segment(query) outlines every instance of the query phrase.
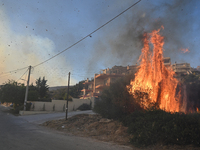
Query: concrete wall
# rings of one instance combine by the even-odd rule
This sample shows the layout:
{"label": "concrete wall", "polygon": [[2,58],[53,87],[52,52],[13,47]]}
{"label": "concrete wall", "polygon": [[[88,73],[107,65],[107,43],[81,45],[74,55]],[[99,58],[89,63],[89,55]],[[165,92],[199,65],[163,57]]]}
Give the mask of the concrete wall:
{"label": "concrete wall", "polygon": [[[32,103],[31,107],[31,111],[51,111],[64,112],[66,107],[66,100],[52,100],[52,102],[46,102],[32,101],[28,101],[28,103]],[[73,111],[75,110],[80,106],[85,103],[90,105],[91,102],[92,106],[93,109],[94,105],[94,98],[88,99],[81,99],[73,98],[71,102],[70,100],[68,103],[68,111]]]}

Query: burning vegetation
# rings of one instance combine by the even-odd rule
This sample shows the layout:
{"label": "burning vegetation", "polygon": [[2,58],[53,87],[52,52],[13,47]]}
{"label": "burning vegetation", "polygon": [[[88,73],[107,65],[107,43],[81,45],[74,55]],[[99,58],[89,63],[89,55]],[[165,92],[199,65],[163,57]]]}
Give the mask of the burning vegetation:
{"label": "burning vegetation", "polygon": [[[135,79],[131,81],[130,86],[128,86],[130,94],[132,94],[134,98],[138,99],[138,95],[140,99],[140,105],[145,109],[151,106],[151,104],[156,104],[159,108],[168,112],[178,112],[180,111],[181,95],[180,97],[181,90],[176,91],[179,83],[177,79],[175,78],[174,77],[174,72],[170,66],[166,67],[164,64],[163,59],[163,53],[164,37],[159,34],[160,30],[160,29],[152,31],[152,32],[148,34],[146,32],[144,35],[143,43],[144,41],[144,46],[142,49],[142,53],[139,59],[140,63],[140,67],[138,71],[135,75]],[[164,29],[163,25],[161,28]]]}
{"label": "burning vegetation", "polygon": [[102,91],[102,95],[96,102],[93,110],[98,113],[103,117],[120,121],[128,128],[127,132],[131,135],[130,142],[136,146],[146,146],[158,144],[169,145],[182,145],[181,149],[190,144],[194,146],[190,149],[196,149],[193,147],[200,147],[200,116],[199,112],[200,104],[200,73],[189,72],[189,74],[175,74],[170,64],[164,65],[163,54],[164,37],[160,35],[160,29],[152,31],[151,33],[145,33],[143,40],[144,44],[141,55],[139,59],[140,65],[137,72],[133,75],[121,78]]}

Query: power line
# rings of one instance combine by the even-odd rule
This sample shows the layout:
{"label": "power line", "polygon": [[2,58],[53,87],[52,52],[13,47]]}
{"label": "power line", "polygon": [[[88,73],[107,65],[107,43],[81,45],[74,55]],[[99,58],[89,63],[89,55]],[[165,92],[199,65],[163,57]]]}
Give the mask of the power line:
{"label": "power line", "polygon": [[9,76],[18,72],[13,72],[11,73],[6,73],[1,75],[0,78],[2,77]]}
{"label": "power line", "polygon": [[[138,4],[141,0],[137,1],[137,2],[133,4],[129,7],[110,20],[105,23],[95,30],[84,37],[78,41],[62,51],[46,60],[32,67],[36,67],[43,64],[56,57],[62,53],[66,51],[79,43],[88,37],[91,37],[91,35],[99,30],[114,20],[130,9],[134,6]],[[0,74],[0,78],[1,77],[13,74],[17,72],[28,68],[29,67],[23,67],[25,68],[21,68],[14,70],[6,72]],[[18,79],[19,80],[27,71]]]}
{"label": "power line", "polygon": [[1,75],[10,74],[13,72],[16,73],[17,72],[25,69],[29,67],[25,67],[23,68],[22,68],[10,71],[6,72],[0,74],[0,76],[1,78]]}
{"label": "power line", "polygon": [[17,80],[17,82],[27,73],[28,69],[27,69],[23,75]]}
{"label": "power line", "polygon": [[36,67],[45,63],[59,55],[64,52],[76,45],[88,37],[91,37],[91,35],[99,30],[111,22],[115,19],[117,18],[127,11],[134,6],[138,4],[141,0],[137,1],[137,2],[133,4],[129,7],[113,18],[105,23],[105,24],[102,25],[98,28],[92,32],[81,39],[67,48],[57,54],[42,62],[32,67]]}

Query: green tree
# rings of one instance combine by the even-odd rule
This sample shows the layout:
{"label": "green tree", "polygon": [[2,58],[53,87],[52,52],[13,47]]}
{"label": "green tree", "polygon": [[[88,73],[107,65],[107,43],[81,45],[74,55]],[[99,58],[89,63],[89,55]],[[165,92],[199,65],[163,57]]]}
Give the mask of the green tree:
{"label": "green tree", "polygon": [[42,81],[40,76],[39,79],[36,80],[36,88],[38,92],[40,98],[44,98],[47,97],[48,90],[49,88],[47,84],[47,79],[46,81],[44,76],[43,78]]}
{"label": "green tree", "polygon": [[70,87],[69,91],[69,95],[72,97],[77,98],[79,98],[81,91],[83,88],[83,82],[85,81],[80,81],[79,83],[75,85]]}
{"label": "green tree", "polygon": [[26,86],[25,88],[24,84],[17,83],[17,82],[13,80],[9,80],[9,81],[5,83],[1,86],[0,93],[0,100],[2,103],[6,102],[10,102],[15,104],[18,105],[23,105],[25,96],[25,92]]}

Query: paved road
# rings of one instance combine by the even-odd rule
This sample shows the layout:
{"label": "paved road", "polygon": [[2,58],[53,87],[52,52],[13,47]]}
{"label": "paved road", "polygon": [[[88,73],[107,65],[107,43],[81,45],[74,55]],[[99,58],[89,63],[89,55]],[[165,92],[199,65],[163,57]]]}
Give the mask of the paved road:
{"label": "paved road", "polygon": [[[30,115],[24,116],[19,116],[19,118],[22,118],[28,121],[29,122],[37,124],[41,124],[47,121],[52,120],[64,119],[66,114],[62,112],[62,113],[57,112],[57,113],[41,114]],[[92,110],[89,110],[85,111],[79,111],[69,112],[68,114],[68,118],[78,114],[94,114],[96,113],[92,112]]]}
{"label": "paved road", "polygon": [[38,121],[29,120],[27,118],[19,117],[14,116],[3,111],[5,108],[2,106],[0,106],[0,150],[129,150],[132,148],[120,146],[114,144],[102,142],[92,139],[74,136],[51,130],[44,127],[40,126],[37,125]]}

